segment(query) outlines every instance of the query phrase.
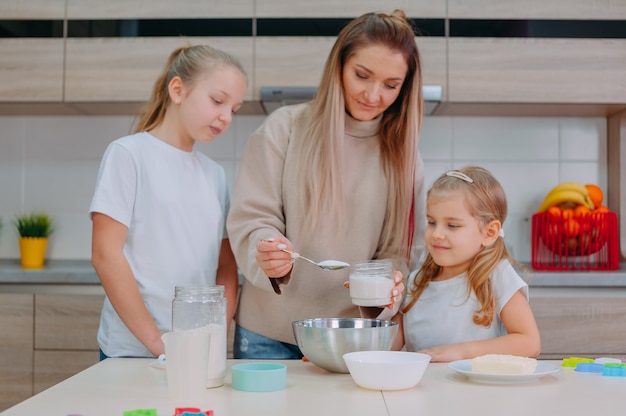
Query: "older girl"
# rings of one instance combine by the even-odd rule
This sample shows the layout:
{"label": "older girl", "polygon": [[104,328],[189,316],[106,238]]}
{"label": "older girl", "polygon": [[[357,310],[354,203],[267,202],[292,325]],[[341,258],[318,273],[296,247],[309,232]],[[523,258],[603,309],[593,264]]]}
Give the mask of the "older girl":
{"label": "older girl", "polygon": [[193,148],[196,142],[210,142],[227,129],[231,123],[233,115],[242,105],[247,85],[246,76],[240,64],[230,55],[205,45],[178,48],[171,54],[140,119],[135,134],[118,139],[109,145],[102,161],[90,210],[93,223],[92,263],[102,283],[106,296],[97,337],[102,357],[157,356],[165,352],[160,333],[171,330],[171,304],[175,286],[224,284],[229,307],[227,322],[231,321],[238,290],[237,266],[225,233],[225,222],[229,207],[229,197],[223,167]]}

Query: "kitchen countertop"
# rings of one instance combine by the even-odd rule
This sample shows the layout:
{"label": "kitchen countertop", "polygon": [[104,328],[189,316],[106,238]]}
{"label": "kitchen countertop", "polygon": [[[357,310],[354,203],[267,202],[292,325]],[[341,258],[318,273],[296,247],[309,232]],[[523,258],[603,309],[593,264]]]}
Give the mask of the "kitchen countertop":
{"label": "kitchen countertop", "polygon": [[0,284],[60,284],[83,285],[99,285],[100,281],[89,260],[47,260],[43,269],[32,270],[30,269],[22,269],[19,259],[2,259],[0,262]]}
{"label": "kitchen countertop", "polygon": [[[28,270],[22,269],[19,260],[13,260],[1,259],[0,264],[0,285],[18,284],[23,285],[37,284],[54,285],[100,285],[99,280],[89,260],[48,260],[41,270]],[[532,271],[528,279],[530,287],[626,287],[626,262],[621,262],[619,270],[609,271],[564,271],[560,272],[542,271]]]}
{"label": "kitchen countertop", "polygon": [[[570,368],[560,368],[556,372],[525,383],[506,384],[496,380],[486,383],[470,379],[453,371],[444,363],[430,363],[417,387],[399,391],[368,390],[357,386],[349,374],[336,374],[327,372],[309,362],[299,360],[271,361],[287,364],[287,389],[271,392],[245,392],[232,389],[230,366],[247,361],[230,359],[228,363],[228,370],[225,384],[221,387],[206,390],[200,400],[201,410],[213,410],[216,416],[241,415],[312,415],[440,415],[493,416],[505,414],[515,416],[542,415],[557,415],[580,416],[617,414],[623,406],[623,394],[626,383],[626,378],[576,372]],[[0,416],[12,416],[37,414],[102,416],[121,415],[125,410],[156,409],[158,416],[173,415],[174,407],[168,399],[166,371],[150,366],[152,359],[117,358],[105,360],[1,413]],[[560,361],[541,361],[560,367]]]}

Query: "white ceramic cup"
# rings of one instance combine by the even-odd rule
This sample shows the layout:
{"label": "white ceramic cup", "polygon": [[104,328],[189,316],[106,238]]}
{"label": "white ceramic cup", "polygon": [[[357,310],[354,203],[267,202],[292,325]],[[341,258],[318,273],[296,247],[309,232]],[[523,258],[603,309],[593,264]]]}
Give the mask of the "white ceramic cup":
{"label": "white ceramic cup", "polygon": [[384,306],[391,303],[391,293],[395,284],[393,278],[393,267],[391,261],[387,260],[371,260],[371,261],[356,263],[351,266],[349,278],[350,294],[353,304],[361,306]]}
{"label": "white ceramic cup", "polygon": [[211,332],[203,329],[192,329],[165,333],[161,336],[165,346],[167,383],[170,399],[173,405],[178,407],[203,406],[203,398],[206,393],[207,381],[207,369],[209,357],[209,351]]}

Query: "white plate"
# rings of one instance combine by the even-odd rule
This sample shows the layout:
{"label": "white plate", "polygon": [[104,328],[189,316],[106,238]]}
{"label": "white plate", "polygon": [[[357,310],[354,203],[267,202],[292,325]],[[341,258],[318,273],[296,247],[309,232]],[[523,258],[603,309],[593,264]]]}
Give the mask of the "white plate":
{"label": "white plate", "polygon": [[542,377],[559,371],[560,367],[546,362],[538,361],[537,366],[534,373],[528,374],[496,374],[472,372],[471,359],[467,359],[465,360],[460,360],[449,363],[448,367],[456,372],[464,375],[474,381],[489,383],[504,384],[523,383],[537,380]]}

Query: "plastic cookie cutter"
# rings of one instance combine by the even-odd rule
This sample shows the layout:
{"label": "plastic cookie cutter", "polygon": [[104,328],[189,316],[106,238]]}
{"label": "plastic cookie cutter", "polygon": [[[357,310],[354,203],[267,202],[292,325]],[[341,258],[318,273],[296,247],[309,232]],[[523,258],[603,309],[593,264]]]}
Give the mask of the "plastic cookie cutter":
{"label": "plastic cookie cutter", "polygon": [[157,414],[157,410],[155,409],[133,409],[135,410],[131,410],[125,411],[123,412],[123,416],[158,416]]}
{"label": "plastic cookie cutter", "polygon": [[192,407],[187,407],[185,408],[176,408],[174,412],[174,416],[213,416],[214,414],[213,410],[211,410],[201,411],[201,409]]}
{"label": "plastic cookie cutter", "polygon": [[576,368],[578,363],[593,363],[594,359],[590,358],[578,357],[570,357],[568,358],[564,358],[562,364],[563,367],[567,367]]}
{"label": "plastic cookie cutter", "polygon": [[604,369],[604,364],[591,362],[582,362],[577,364],[575,370],[576,372],[580,372],[595,373],[602,374]]}
{"label": "plastic cookie cutter", "polygon": [[597,358],[593,361],[596,363],[607,364],[619,363],[622,363],[622,360],[617,358],[603,357],[599,357],[601,358]]}
{"label": "plastic cookie cutter", "polygon": [[606,363],[604,367],[602,374],[604,376],[622,377],[626,377],[626,363]]}

